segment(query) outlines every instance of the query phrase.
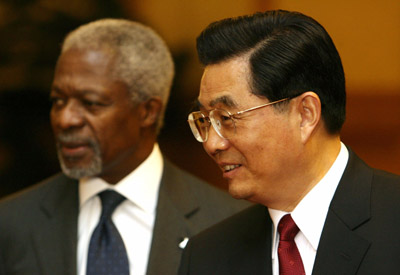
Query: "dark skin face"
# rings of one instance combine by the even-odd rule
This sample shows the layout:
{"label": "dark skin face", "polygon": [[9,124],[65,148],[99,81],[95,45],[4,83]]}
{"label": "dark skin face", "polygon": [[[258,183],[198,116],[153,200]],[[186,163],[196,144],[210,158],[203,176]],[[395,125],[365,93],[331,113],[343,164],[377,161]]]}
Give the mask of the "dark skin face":
{"label": "dark skin face", "polygon": [[[127,87],[124,83],[112,77],[113,60],[107,52],[101,51],[87,51],[69,50],[60,56],[56,69],[50,97],[53,103],[51,110],[51,122],[54,134],[58,143],[59,155],[61,161],[67,169],[79,169],[84,171],[92,169],[92,173],[97,170],[89,167],[94,166],[96,157],[101,159],[99,170],[93,175],[89,172],[88,176],[97,176],[114,185],[140,164],[146,156],[141,147],[143,120],[143,105],[132,103]],[[96,152],[96,145],[99,152]]]}

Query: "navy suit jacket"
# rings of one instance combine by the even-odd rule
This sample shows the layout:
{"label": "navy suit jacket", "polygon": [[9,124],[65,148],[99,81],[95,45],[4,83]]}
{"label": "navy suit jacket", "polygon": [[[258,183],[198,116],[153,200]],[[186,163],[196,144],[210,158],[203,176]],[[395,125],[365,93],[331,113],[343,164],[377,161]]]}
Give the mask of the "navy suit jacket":
{"label": "navy suit jacket", "polygon": [[[79,208],[78,181],[67,178],[63,174],[59,174],[27,190],[3,200],[0,204],[0,274],[24,274],[35,275],[76,274],[77,246],[77,223]],[[175,275],[178,269],[182,251],[179,244],[185,237],[189,237],[242,209],[249,204],[233,200],[230,196],[185,172],[165,160],[165,164],[161,182],[147,274],[168,274]]]}
{"label": "navy suit jacket", "polygon": [[[400,176],[373,169],[369,167],[350,151],[349,161],[330,205],[318,248],[312,274],[316,275],[385,274],[400,274]],[[215,274],[222,275],[229,274],[242,275],[272,274],[271,252],[272,222],[266,207],[257,205],[245,210],[203,232],[191,239],[183,254],[179,275]]]}

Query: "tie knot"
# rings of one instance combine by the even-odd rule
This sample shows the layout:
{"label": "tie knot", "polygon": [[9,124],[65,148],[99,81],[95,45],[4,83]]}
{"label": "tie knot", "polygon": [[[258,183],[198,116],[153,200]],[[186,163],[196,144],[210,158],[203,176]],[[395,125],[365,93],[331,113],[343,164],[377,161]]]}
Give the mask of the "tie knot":
{"label": "tie knot", "polygon": [[293,241],[295,237],[299,231],[299,229],[296,224],[293,220],[290,214],[286,214],[288,215],[283,216],[280,221],[278,227],[278,231],[280,235],[280,240],[283,241]]}
{"label": "tie knot", "polygon": [[126,199],[124,196],[115,191],[111,190],[106,190],[98,194],[101,200],[102,206],[102,212],[101,217],[103,218],[107,218],[111,217],[112,214],[115,209],[120,203]]}

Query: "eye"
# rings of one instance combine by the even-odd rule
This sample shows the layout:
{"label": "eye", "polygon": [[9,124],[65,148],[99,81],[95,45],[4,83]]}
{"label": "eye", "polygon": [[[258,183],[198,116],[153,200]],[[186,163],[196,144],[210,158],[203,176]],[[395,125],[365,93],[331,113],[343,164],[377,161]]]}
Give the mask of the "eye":
{"label": "eye", "polygon": [[83,100],[83,104],[86,106],[91,107],[97,106],[101,106],[103,105],[99,102],[90,100]]}
{"label": "eye", "polygon": [[220,117],[221,121],[223,121],[230,120],[230,116],[225,115],[221,115]]}
{"label": "eye", "polygon": [[225,111],[221,110],[217,110],[214,114],[215,114],[216,121],[217,119],[220,123],[225,124],[230,122],[231,120],[231,118],[229,114]]}
{"label": "eye", "polygon": [[66,100],[64,98],[57,96],[51,96],[50,99],[51,103],[53,107],[59,107],[64,105]]}
{"label": "eye", "polygon": [[92,98],[80,98],[82,106],[90,111],[97,111],[101,110],[101,109],[112,105],[112,102],[105,101],[100,99]]}

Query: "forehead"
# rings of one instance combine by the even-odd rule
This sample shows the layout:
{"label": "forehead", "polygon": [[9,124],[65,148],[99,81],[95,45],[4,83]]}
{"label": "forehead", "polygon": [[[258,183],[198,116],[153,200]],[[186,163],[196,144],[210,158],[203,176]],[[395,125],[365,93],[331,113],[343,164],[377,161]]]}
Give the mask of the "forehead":
{"label": "forehead", "polygon": [[248,60],[242,57],[228,60],[220,63],[209,65],[205,68],[200,85],[200,91],[198,99],[200,105],[206,108],[213,107],[217,105],[232,107],[238,106],[242,101],[254,96],[251,92],[249,82],[250,80]]}
{"label": "forehead", "polygon": [[88,49],[84,50],[75,49],[71,49],[61,54],[58,60],[56,68],[56,73],[68,73],[77,72],[85,74],[89,73],[100,74],[104,74],[111,69],[113,59],[107,51],[103,50],[92,50]]}
{"label": "forehead", "polygon": [[94,50],[88,49],[84,50],[74,49],[70,49],[62,53],[58,60],[54,76],[53,87],[61,86],[81,89],[99,86],[106,85],[114,80],[113,73],[112,75],[113,69],[114,59],[111,54],[104,50]]}
{"label": "forehead", "polygon": [[107,90],[115,83],[120,81],[115,81],[112,72],[114,60],[107,51],[97,50],[83,50],[71,49],[61,54],[58,60],[55,72],[52,88],[56,90],[61,90],[65,91],[70,90],[80,91],[103,90]]}

